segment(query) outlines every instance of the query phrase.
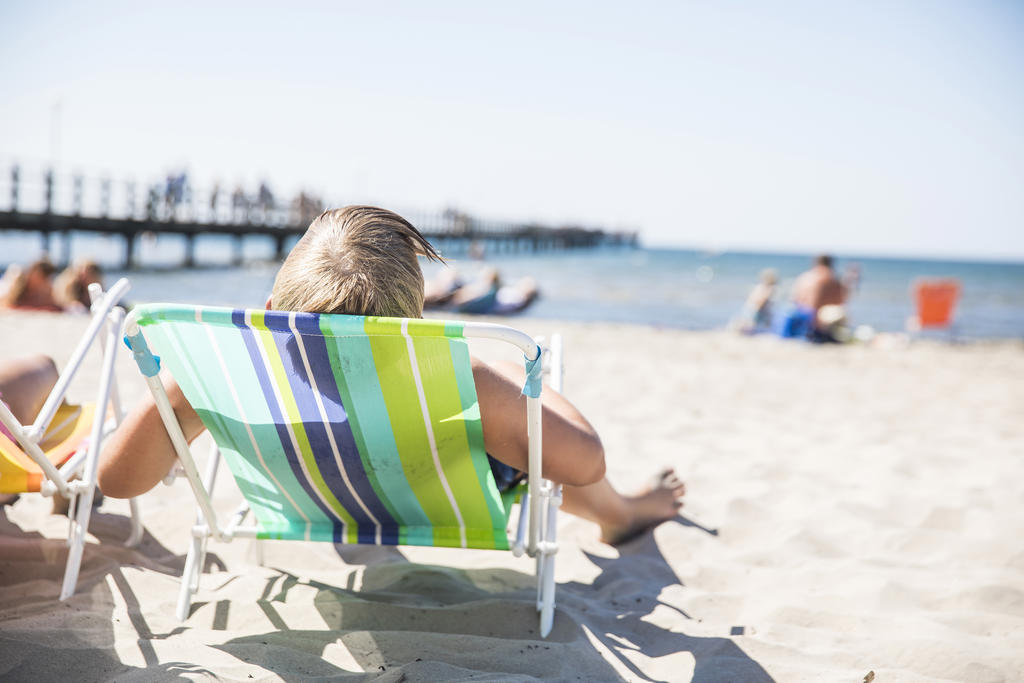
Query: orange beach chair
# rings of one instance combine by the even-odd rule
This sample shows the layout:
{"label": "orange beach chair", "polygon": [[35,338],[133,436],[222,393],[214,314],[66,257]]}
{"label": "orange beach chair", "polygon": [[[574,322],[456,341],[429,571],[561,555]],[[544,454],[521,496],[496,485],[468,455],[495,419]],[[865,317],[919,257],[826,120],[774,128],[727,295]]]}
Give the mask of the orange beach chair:
{"label": "orange beach chair", "polygon": [[948,328],[952,334],[954,312],[961,290],[961,285],[959,281],[953,278],[944,278],[938,279],[922,278],[915,281],[912,288],[913,297],[916,305],[916,316],[911,319],[910,328],[914,331],[918,331],[928,328]]}

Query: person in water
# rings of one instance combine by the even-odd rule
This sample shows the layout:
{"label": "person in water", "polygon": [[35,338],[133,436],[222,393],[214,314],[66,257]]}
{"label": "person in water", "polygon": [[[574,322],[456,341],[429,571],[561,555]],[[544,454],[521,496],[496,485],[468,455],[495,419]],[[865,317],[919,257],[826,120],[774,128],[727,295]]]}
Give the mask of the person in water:
{"label": "person in water", "polygon": [[[266,308],[276,310],[415,318],[423,317],[424,283],[416,255],[440,261],[438,253],[410,223],[393,212],[370,206],[354,206],[327,211],[315,218],[279,270]],[[671,468],[660,472],[649,489],[631,497],[620,494],[605,477],[605,453],[600,439],[591,424],[565,397],[547,387],[542,394],[543,418],[544,477],[563,485],[563,509],[600,525],[602,541],[618,543],[676,515],[686,488]],[[472,361],[485,447],[500,487],[516,481],[528,468],[525,399],[521,392],[525,377],[523,367],[512,364],[488,364],[474,357]],[[152,398],[147,398],[129,415],[105,446],[99,473],[99,486],[106,495],[117,498],[134,497],[157,485],[177,460]],[[190,442],[205,429],[173,378],[166,371],[160,374],[179,422]]]}

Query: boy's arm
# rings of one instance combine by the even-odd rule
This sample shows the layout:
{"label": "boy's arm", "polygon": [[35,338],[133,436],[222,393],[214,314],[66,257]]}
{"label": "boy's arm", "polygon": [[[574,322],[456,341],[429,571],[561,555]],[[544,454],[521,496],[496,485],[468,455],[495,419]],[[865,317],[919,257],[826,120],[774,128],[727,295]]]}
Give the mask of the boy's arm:
{"label": "boy's arm", "polygon": [[[107,442],[103,449],[98,476],[99,486],[103,493],[113,498],[129,498],[146,492],[159,483],[177,461],[175,450],[151,395],[147,395],[146,399],[132,411]],[[204,430],[202,423],[171,376],[164,371],[161,375],[169,399],[187,440],[191,441]]]}
{"label": "boy's arm", "polygon": [[[528,440],[526,428],[526,399],[521,393],[525,375],[523,367],[507,363],[489,365],[473,357],[472,364],[480,411],[485,447],[491,456],[524,472],[528,470]],[[578,486],[591,484],[601,479],[605,472],[604,451],[598,435],[581,413],[564,397],[545,385],[542,395],[543,476],[557,483]]]}

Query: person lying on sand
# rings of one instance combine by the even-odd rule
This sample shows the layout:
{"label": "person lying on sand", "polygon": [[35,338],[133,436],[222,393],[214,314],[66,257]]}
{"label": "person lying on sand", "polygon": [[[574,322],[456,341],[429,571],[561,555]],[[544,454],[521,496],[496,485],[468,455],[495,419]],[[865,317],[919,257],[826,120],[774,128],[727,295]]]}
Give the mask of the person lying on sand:
{"label": "person lying on sand", "polygon": [[103,272],[98,264],[91,260],[82,260],[68,267],[54,280],[53,293],[55,299],[66,311],[81,312],[89,312],[91,301],[88,289],[91,284],[103,284]]}
{"label": "person lying on sand", "polygon": [[23,270],[17,266],[9,267],[0,284],[0,307],[59,312],[65,309],[56,299],[53,291],[53,278],[57,268],[47,259],[39,259]]}
{"label": "person lying on sand", "polygon": [[540,295],[535,278],[527,276],[512,284],[502,284],[499,272],[492,266],[483,269],[478,277],[469,283],[464,283],[455,268],[444,268],[432,279],[425,283],[424,309],[448,309],[457,313],[466,313],[488,315],[508,315],[521,312],[531,305]]}
{"label": "person lying on sand", "polygon": [[[34,421],[59,378],[59,371],[51,358],[41,353],[20,358],[0,361],[0,401],[4,402],[18,421],[23,424],[29,424]],[[53,498],[53,512],[61,514],[67,513],[68,500],[56,493]],[[12,504],[18,498],[18,494],[0,494],[0,505]],[[14,435],[0,421],[0,433],[16,443]],[[98,506],[102,500],[97,496],[94,500],[94,505]]]}
{"label": "person lying on sand", "polygon": [[[352,206],[325,212],[315,219],[286,259],[276,277],[266,309],[412,318],[422,318],[425,285],[416,254],[440,261],[438,253],[412,225],[393,212],[369,206]],[[676,515],[686,488],[672,469],[661,471],[649,489],[634,496],[621,496],[605,478],[605,456],[600,439],[586,418],[564,397],[547,387],[543,395],[544,477],[563,485],[563,509],[600,525],[602,541],[618,544]],[[500,490],[519,482],[528,466],[525,399],[520,392],[525,379],[523,368],[512,364],[487,364],[473,357],[472,362],[485,446]],[[100,490],[111,497],[126,498],[142,494],[157,484],[176,462],[175,452],[151,397],[147,397],[127,418],[105,446],[99,473]],[[186,437],[191,441],[204,431],[202,423],[169,373],[160,375]]]}

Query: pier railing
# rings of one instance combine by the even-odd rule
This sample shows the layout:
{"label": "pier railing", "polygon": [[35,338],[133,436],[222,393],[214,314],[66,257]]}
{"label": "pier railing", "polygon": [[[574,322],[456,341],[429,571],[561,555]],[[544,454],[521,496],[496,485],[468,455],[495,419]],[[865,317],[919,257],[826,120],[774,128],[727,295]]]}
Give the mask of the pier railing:
{"label": "pier railing", "polygon": [[[41,234],[43,250],[56,256],[53,239],[63,239],[63,260],[70,260],[70,233],[78,232],[123,236],[124,242],[123,266],[130,268],[136,264],[135,243],[142,234],[179,234],[185,239],[185,267],[195,263],[195,239],[204,234],[230,235],[236,237],[236,261],[242,260],[241,240],[250,235],[263,235],[274,241],[276,258],[283,258],[288,240],[303,233],[311,220],[326,206],[320,199],[304,193],[282,200],[264,186],[252,192],[241,188],[193,187],[184,175],[170,176],[163,182],[147,183],[73,174],[57,174],[48,168],[28,175],[17,164],[0,176],[0,230],[29,231]],[[636,245],[636,232],[614,232],[579,226],[553,226],[482,219],[453,209],[442,211],[400,211],[428,238],[448,251],[471,250],[477,244],[496,251],[511,251],[585,248],[606,245]]]}

